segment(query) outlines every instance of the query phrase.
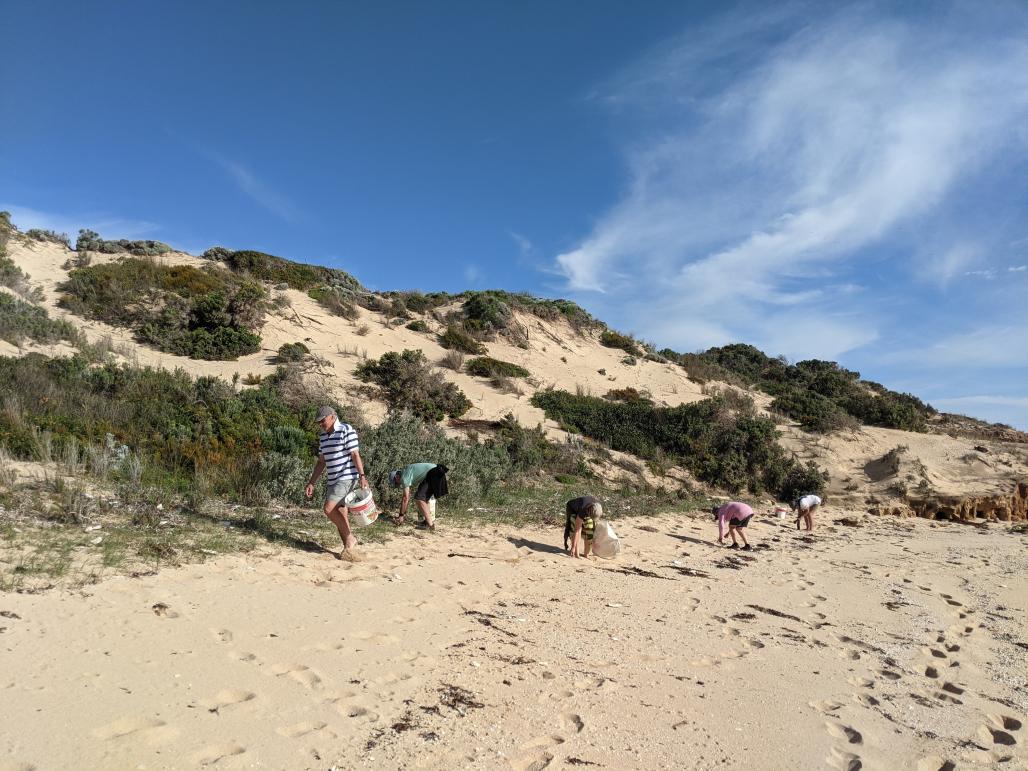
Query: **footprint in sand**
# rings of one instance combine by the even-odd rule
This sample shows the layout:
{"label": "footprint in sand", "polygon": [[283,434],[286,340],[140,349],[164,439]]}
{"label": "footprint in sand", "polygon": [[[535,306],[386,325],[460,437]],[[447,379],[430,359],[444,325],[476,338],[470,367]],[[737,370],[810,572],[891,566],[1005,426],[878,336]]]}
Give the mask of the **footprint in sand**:
{"label": "footprint in sand", "polygon": [[224,629],[218,630],[213,628],[211,631],[216,641],[224,643],[229,643],[233,641],[234,637],[233,633],[231,631]]}
{"label": "footprint in sand", "polygon": [[107,741],[133,736],[138,736],[145,739],[149,743],[157,743],[177,732],[167,726],[165,721],[153,718],[125,717],[95,729],[92,733],[94,737]]}
{"label": "footprint in sand", "polygon": [[278,664],[272,666],[270,670],[272,674],[278,677],[286,675],[307,688],[314,688],[319,687],[322,681],[321,677],[312,670],[304,665],[294,664]]}
{"label": "footprint in sand", "polygon": [[561,715],[561,723],[563,728],[568,731],[575,733],[580,733],[584,728],[584,721],[578,714],[570,713],[565,713]]}
{"label": "footprint in sand", "polygon": [[526,757],[522,757],[511,761],[511,766],[514,771],[541,771],[549,766],[554,757],[551,753],[545,752]]}
{"label": "footprint in sand", "polygon": [[212,765],[226,758],[242,754],[246,751],[244,747],[236,744],[222,744],[220,745],[212,745],[204,748],[190,756],[189,760],[192,764],[201,766]]}
{"label": "footprint in sand", "polygon": [[860,745],[863,741],[862,733],[851,727],[840,723],[830,722],[825,722],[825,726],[829,734],[835,738],[842,740],[849,744]]}
{"label": "footprint in sand", "polygon": [[238,689],[223,689],[209,699],[201,700],[200,705],[213,713],[227,707],[251,701],[256,698],[256,694],[252,692]]}
{"label": "footprint in sand", "polygon": [[862,762],[859,756],[853,753],[831,748],[829,756],[826,760],[830,767],[839,771],[860,771],[862,768]]}
{"label": "footprint in sand", "polygon": [[824,700],[820,701],[814,701],[808,702],[809,705],[823,714],[835,713],[845,705],[841,702],[830,700]]}
{"label": "footprint in sand", "polygon": [[306,721],[299,723],[281,727],[277,729],[277,733],[288,738],[298,738],[317,731],[321,730],[326,727],[326,723],[318,721]]}
{"label": "footprint in sand", "polygon": [[947,760],[939,756],[928,756],[919,760],[915,771],[955,771],[956,767],[955,763]]}

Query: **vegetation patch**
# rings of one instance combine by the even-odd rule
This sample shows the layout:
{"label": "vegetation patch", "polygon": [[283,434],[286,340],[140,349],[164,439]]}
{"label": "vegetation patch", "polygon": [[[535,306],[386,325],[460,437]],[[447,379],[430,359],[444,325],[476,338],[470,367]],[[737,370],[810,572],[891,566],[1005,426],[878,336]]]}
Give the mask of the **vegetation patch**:
{"label": "vegetation patch", "polygon": [[366,289],[350,274],[341,270],[291,261],[281,257],[253,250],[229,250],[222,247],[214,247],[204,252],[203,258],[222,262],[236,272],[243,273],[259,280],[277,284],[286,284],[292,288],[305,291],[321,286],[337,287],[352,293],[366,293]]}
{"label": "vegetation patch", "polygon": [[331,286],[320,286],[308,291],[308,296],[315,300],[333,314],[347,319],[351,321],[356,321],[360,315],[358,308],[352,301],[349,294],[340,288]]}
{"label": "vegetation patch", "polygon": [[768,490],[784,500],[798,492],[818,492],[824,489],[828,477],[811,464],[803,466],[787,454],[777,441],[779,434],[772,421],[765,418],[736,414],[721,396],[673,408],[662,408],[645,401],[618,402],[556,390],[538,392],[531,401],[569,430],[598,440],[613,449],[649,459],[665,456],[675,459],[701,480],[733,492],[745,489],[756,495]]}
{"label": "vegetation patch", "polygon": [[282,363],[299,362],[303,361],[310,353],[310,349],[302,342],[294,342],[292,343],[286,343],[279,347],[276,358],[278,362]]}
{"label": "vegetation patch", "polygon": [[90,251],[108,254],[127,253],[137,256],[157,256],[172,251],[170,245],[154,240],[108,240],[101,238],[99,234],[89,229],[81,229],[76,242],[75,250],[81,252]]}
{"label": "vegetation patch", "polygon": [[426,333],[430,331],[426,322],[420,319],[415,319],[404,326],[408,329],[412,331]]}
{"label": "vegetation patch", "polygon": [[672,351],[661,351],[663,355],[685,367],[693,379],[714,379],[756,387],[775,397],[770,409],[794,419],[807,430],[824,433],[864,424],[920,432],[927,430],[927,420],[936,414],[936,410],[913,395],[894,392],[875,382],[861,380],[858,372],[847,370],[834,362],[808,359],[791,365],[783,358],[771,358],[751,345],[733,344],[710,349],[702,354],[678,354]]}
{"label": "vegetation patch", "polygon": [[52,344],[63,340],[73,344],[80,341],[81,335],[73,325],[66,321],[50,319],[45,309],[11,296],[5,292],[0,292],[0,338],[19,346],[27,339],[42,344]]}
{"label": "vegetation patch", "polygon": [[419,417],[431,421],[438,421],[446,417],[460,417],[472,406],[466,396],[455,384],[448,382],[436,368],[429,364],[423,352],[419,350],[405,350],[401,352],[388,352],[376,360],[368,360],[357,367],[355,373],[360,379],[377,384],[385,401],[393,408],[407,410]]}
{"label": "vegetation patch", "polygon": [[528,370],[519,365],[489,357],[478,357],[468,360],[465,366],[466,371],[473,375],[489,378],[493,377],[524,378],[530,375]]}
{"label": "vegetation patch", "polygon": [[600,336],[600,343],[606,347],[623,350],[630,355],[635,356],[644,355],[638,343],[631,337],[612,330],[604,330]]}
{"label": "vegetation patch", "polygon": [[439,344],[446,349],[474,355],[484,354],[486,350],[485,346],[465,330],[462,326],[451,323],[439,337]]}
{"label": "vegetation patch", "polygon": [[260,338],[257,331],[263,323],[267,294],[261,285],[215,268],[200,270],[188,265],[161,265],[151,259],[127,257],[113,262],[73,269],[61,287],[60,305],[78,315],[133,329],[138,340],[170,353],[208,360],[232,359],[260,350]]}
{"label": "vegetation patch", "polygon": [[37,241],[46,243],[47,242],[59,244],[64,246],[69,249],[71,248],[70,240],[67,234],[63,233],[58,233],[52,230],[34,228],[26,231],[24,235],[28,238]]}

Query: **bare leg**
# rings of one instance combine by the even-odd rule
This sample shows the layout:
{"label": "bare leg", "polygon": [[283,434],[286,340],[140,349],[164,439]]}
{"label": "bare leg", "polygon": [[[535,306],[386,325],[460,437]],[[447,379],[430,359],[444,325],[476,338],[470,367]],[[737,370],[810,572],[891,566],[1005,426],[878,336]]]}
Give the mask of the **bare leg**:
{"label": "bare leg", "polygon": [[584,557],[588,558],[592,544],[592,540],[586,539],[585,542],[584,553]]}
{"label": "bare leg", "polygon": [[348,509],[340,502],[326,502],[324,509],[324,513],[336,526],[344,545],[344,549],[348,550],[353,548],[356,544],[356,540],[352,533],[348,519]]}
{"label": "bare leg", "polygon": [[809,530],[813,531],[814,527],[814,513],[818,510],[818,506],[814,506],[809,510],[808,516]]}
{"label": "bare leg", "polygon": [[729,527],[729,534],[731,538],[733,545],[737,546],[738,544],[736,534],[738,532],[736,527],[730,524]]}
{"label": "bare leg", "polygon": [[738,529],[737,532],[742,541],[744,547],[748,545],[745,535],[745,531],[742,529]]}
{"label": "bare leg", "polygon": [[430,529],[434,529],[435,524],[430,511],[430,507],[428,503],[420,500],[415,500],[416,504],[425,522]]}

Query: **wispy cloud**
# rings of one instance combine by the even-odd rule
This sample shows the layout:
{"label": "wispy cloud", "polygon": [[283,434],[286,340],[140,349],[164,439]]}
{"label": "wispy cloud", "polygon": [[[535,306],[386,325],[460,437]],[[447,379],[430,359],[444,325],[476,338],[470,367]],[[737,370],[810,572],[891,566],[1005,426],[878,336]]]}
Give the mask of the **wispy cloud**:
{"label": "wispy cloud", "polygon": [[[880,322],[870,305],[841,307],[838,294],[816,291],[875,259],[873,249],[912,226],[929,223],[960,184],[1007,150],[1023,151],[1028,110],[1028,13],[1007,5],[1003,22],[989,26],[973,19],[977,6],[965,5],[927,20],[880,13],[881,6],[870,5],[828,16],[798,17],[794,6],[748,20],[734,15],[675,39],[595,93],[595,98],[623,114],[640,113],[648,123],[636,130],[626,153],[630,181],[624,198],[601,216],[592,232],[554,261],[572,291],[607,293],[634,313],[630,323],[647,335],[676,326],[692,344],[713,344],[721,333],[771,346],[771,353],[808,354],[815,348],[839,353],[876,339]],[[940,285],[975,268],[983,247],[974,234],[966,234],[920,266],[908,258],[910,276],[927,270]],[[793,298],[802,312],[779,313],[784,298]]]}
{"label": "wispy cloud", "polygon": [[911,350],[895,352],[885,355],[887,360],[925,367],[950,368],[955,367],[1013,368],[1028,367],[1028,325],[1016,324],[987,324],[970,331],[944,337],[936,342]]}
{"label": "wispy cloud", "polygon": [[142,220],[136,220],[95,213],[70,214],[47,212],[10,203],[0,202],[0,209],[11,213],[12,222],[23,230],[35,228],[50,230],[68,235],[73,244],[80,228],[92,229],[107,238],[117,238],[136,239],[149,237],[161,228],[155,223]]}
{"label": "wispy cloud", "polygon": [[228,175],[231,180],[240,191],[260,206],[281,219],[291,224],[302,220],[302,212],[291,200],[262,180],[247,166],[218,152],[207,149],[201,149],[202,153],[217,163]]}

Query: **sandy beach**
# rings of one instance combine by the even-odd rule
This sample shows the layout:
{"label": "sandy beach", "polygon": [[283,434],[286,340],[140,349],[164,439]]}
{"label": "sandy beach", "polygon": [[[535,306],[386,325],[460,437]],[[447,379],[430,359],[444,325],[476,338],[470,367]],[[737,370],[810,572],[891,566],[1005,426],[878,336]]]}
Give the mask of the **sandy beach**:
{"label": "sandy beach", "polygon": [[288,550],[226,558],[134,578],[117,578],[77,591],[4,595],[0,601],[0,644],[4,654],[0,768],[435,768],[531,768],[585,766],[613,768],[915,768],[923,771],[991,765],[1026,768],[1025,606],[1028,602],[1026,539],[1003,522],[981,527],[893,518],[861,518],[858,526],[833,525],[830,511],[813,538],[765,516],[751,531],[752,555],[716,547],[712,524],[697,515],[618,520],[625,551],[616,561],[573,561],[559,552],[559,529],[453,531],[365,546],[360,564]]}

